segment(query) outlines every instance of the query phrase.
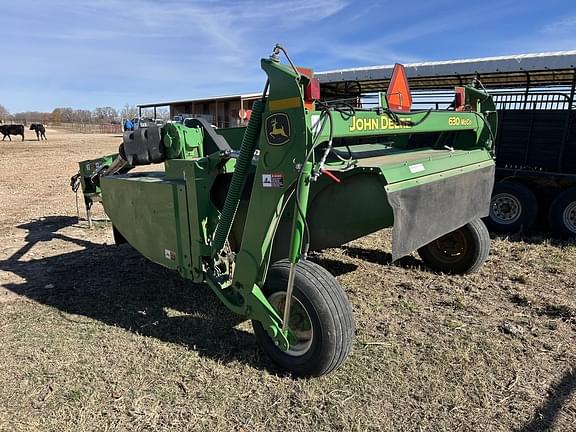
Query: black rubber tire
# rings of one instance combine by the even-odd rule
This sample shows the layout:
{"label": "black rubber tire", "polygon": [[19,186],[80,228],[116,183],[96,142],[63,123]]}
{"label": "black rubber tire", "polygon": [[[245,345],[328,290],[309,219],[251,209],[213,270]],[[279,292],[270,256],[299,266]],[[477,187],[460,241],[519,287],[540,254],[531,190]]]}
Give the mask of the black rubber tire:
{"label": "black rubber tire", "polygon": [[[449,274],[467,274],[475,272],[482,266],[489,254],[490,248],[490,238],[489,233],[484,223],[480,220],[476,219],[462,227],[418,249],[418,253],[426,265],[432,270]],[[446,241],[454,238],[458,241],[462,242],[464,250],[458,253],[452,252],[447,252],[442,246]]]}
{"label": "black rubber tire", "polygon": [[[498,182],[494,186],[490,207],[490,214],[484,220],[489,230],[496,233],[507,234],[520,232],[529,229],[535,223],[538,212],[538,202],[534,193],[526,186],[520,183],[511,181]],[[512,219],[507,220],[497,215],[502,214],[502,205],[498,203],[506,197],[512,200],[519,207]]]}
{"label": "black rubber tire", "polygon": [[[290,355],[284,352],[276,346],[258,320],[252,323],[257,340],[262,349],[277,365],[297,376],[306,377],[323,375],[332,372],[340,366],[351,351],[354,332],[354,324],[351,306],[344,292],[338,282],[327,270],[315,263],[304,260],[297,264],[294,283],[293,298],[297,299],[307,312],[313,328],[313,334],[310,347],[300,356]],[[288,260],[280,260],[270,266],[263,291],[268,298],[275,292],[285,292],[288,279],[290,264]],[[282,317],[283,311],[278,311]]]}
{"label": "black rubber tire", "polygon": [[549,224],[552,231],[559,236],[567,238],[576,238],[576,224],[575,220],[576,204],[576,187],[573,187],[562,192],[555,198],[550,207],[548,217]]}

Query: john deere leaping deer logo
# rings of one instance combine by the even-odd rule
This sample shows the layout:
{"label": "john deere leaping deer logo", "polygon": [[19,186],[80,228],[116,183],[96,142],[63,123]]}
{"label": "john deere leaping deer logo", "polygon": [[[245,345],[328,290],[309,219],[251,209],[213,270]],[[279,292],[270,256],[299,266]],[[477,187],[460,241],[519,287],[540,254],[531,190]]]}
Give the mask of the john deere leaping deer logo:
{"label": "john deere leaping deer logo", "polygon": [[278,146],[286,144],[290,139],[290,122],[287,114],[283,113],[276,113],[269,116],[266,120],[266,137],[269,144]]}

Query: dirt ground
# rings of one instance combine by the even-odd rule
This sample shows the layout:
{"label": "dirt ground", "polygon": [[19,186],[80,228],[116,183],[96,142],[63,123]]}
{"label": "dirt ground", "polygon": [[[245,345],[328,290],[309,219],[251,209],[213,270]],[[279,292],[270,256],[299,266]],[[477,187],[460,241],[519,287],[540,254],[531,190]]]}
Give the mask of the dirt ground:
{"label": "dirt ground", "polygon": [[357,328],[354,351],[340,370],[320,379],[297,379],[281,374],[258,349],[250,326],[227,311],[205,286],[186,283],[178,275],[147,261],[127,246],[114,247],[110,228],[99,205],[96,211],[97,227],[88,230],[85,219],[77,220],[75,198],[69,187],[69,177],[77,171],[77,161],[115,152],[121,138],[108,135],[86,135],[47,130],[48,142],[14,140],[0,144],[0,431],[116,431],[205,430],[242,431],[363,431],[368,430],[429,431],[505,431],[576,430],[576,298],[576,245],[551,241],[541,235],[495,240],[489,260],[479,273],[465,277],[438,275],[424,268],[417,256],[409,257],[397,265],[390,265],[390,232],[380,232],[313,258],[337,276],[353,305]]}

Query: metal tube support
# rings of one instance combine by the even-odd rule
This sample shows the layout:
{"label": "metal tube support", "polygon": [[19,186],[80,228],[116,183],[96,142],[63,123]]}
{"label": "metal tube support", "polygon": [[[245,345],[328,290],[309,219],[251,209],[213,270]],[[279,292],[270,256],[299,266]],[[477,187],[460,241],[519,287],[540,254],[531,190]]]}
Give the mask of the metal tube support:
{"label": "metal tube support", "polygon": [[86,209],[87,219],[89,228],[91,229],[93,225],[91,211],[91,209],[87,204]]}
{"label": "metal tube support", "polygon": [[312,162],[305,162],[301,168],[302,171],[298,177],[298,182],[296,186],[293,221],[289,254],[290,266],[283,317],[282,330],[286,331],[288,327],[292,298],[296,266],[301,256],[305,227],[305,219],[307,211],[310,184],[313,165]]}
{"label": "metal tube support", "polygon": [[79,222],[80,220],[79,204],[78,199],[78,190],[76,190],[75,193],[75,198],[76,204],[77,216]]}
{"label": "metal tube support", "polygon": [[296,263],[290,263],[290,265],[288,281],[285,300],[285,304],[283,318],[282,327],[282,331],[287,331],[289,327],[289,319],[291,308],[293,290],[296,266]]}

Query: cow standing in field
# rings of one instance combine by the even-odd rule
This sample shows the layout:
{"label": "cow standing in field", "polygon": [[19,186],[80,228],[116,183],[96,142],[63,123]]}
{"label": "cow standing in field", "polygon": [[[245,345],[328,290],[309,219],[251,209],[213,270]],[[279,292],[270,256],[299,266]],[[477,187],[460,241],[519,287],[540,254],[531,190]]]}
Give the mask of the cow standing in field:
{"label": "cow standing in field", "polygon": [[45,133],[45,127],[41,124],[36,123],[32,123],[30,127],[30,130],[34,130],[36,132],[37,140],[40,141],[40,139],[48,140],[47,139]]}
{"label": "cow standing in field", "polygon": [[11,142],[11,135],[21,135],[22,137],[22,141],[24,141],[24,126],[22,125],[0,125],[0,133],[2,133],[3,137],[2,141],[4,141],[7,135],[9,139]]}

